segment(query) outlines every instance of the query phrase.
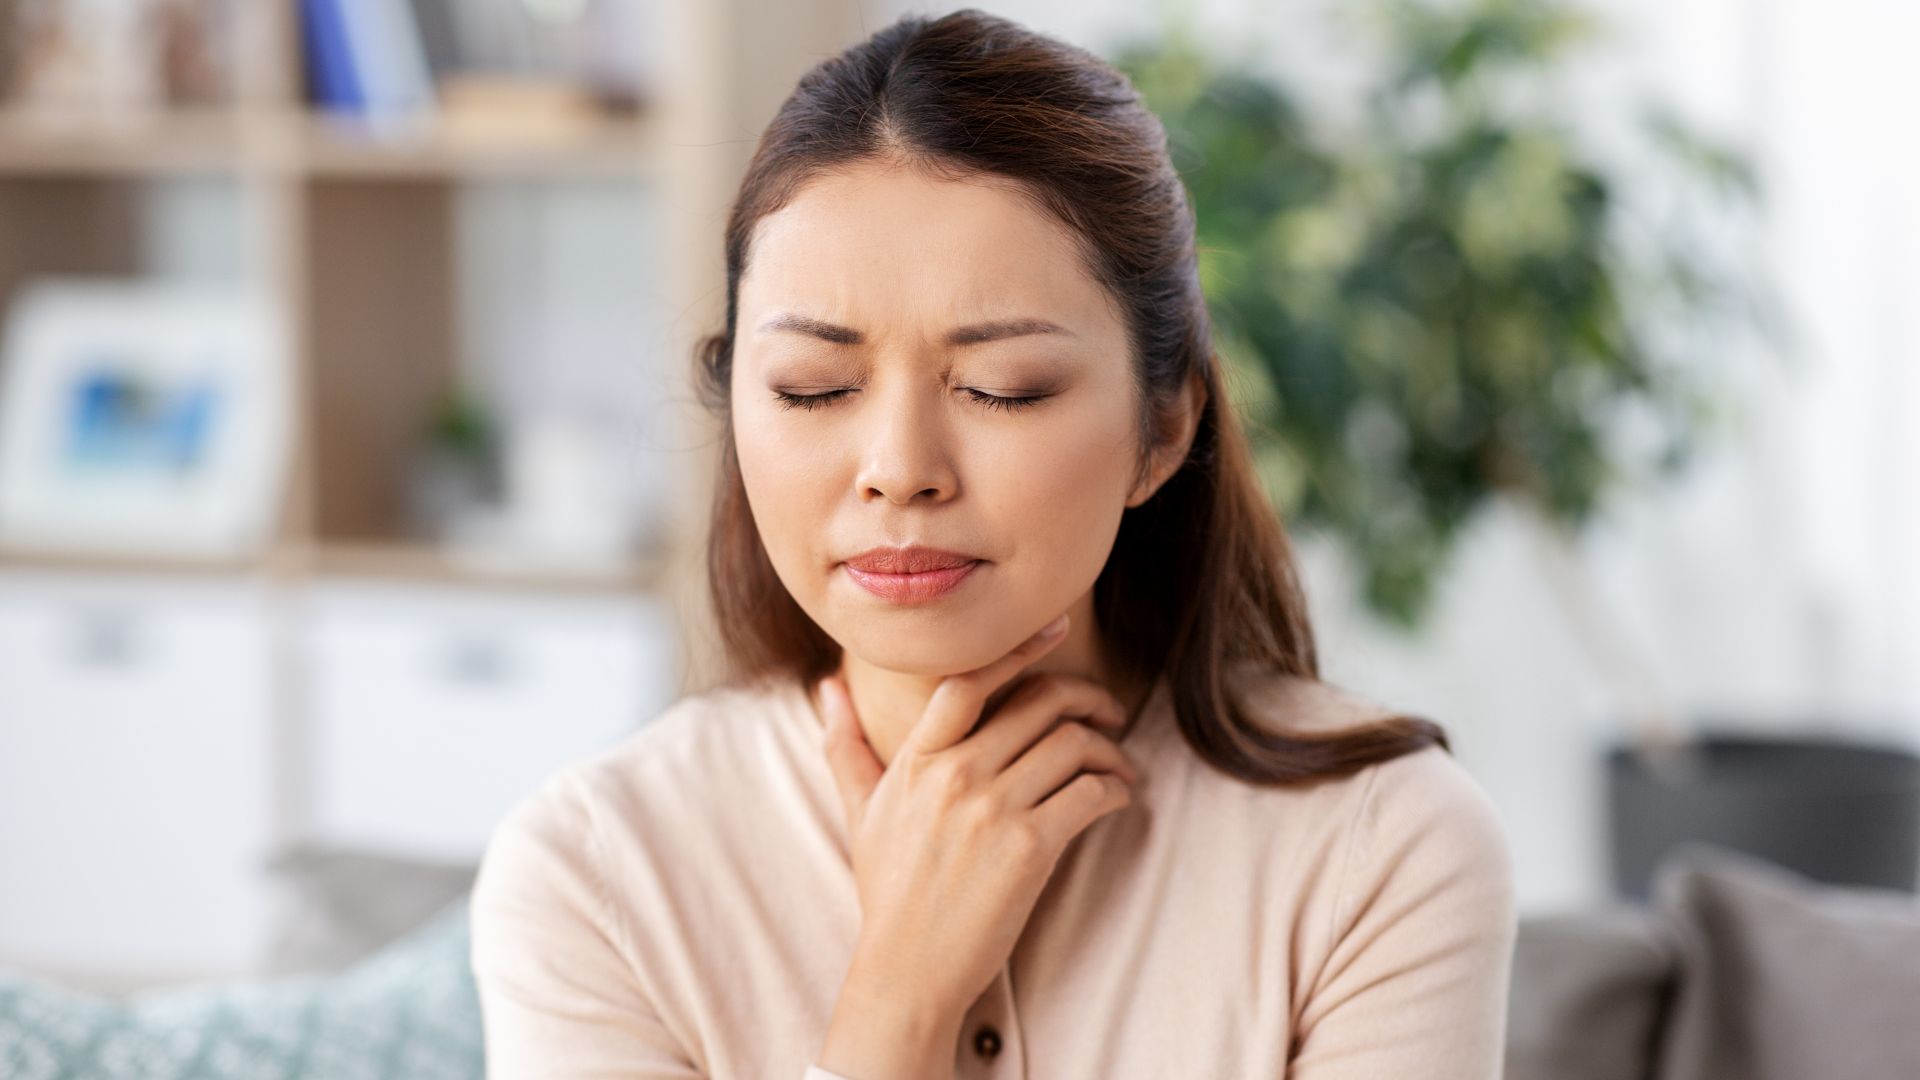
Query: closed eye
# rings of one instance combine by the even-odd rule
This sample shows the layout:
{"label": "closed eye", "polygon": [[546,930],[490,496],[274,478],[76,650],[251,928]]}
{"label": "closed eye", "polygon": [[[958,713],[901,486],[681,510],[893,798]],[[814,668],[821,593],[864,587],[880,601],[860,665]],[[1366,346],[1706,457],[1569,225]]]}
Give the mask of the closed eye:
{"label": "closed eye", "polygon": [[968,395],[989,409],[999,409],[1010,412],[1025,408],[1030,408],[1038,404],[1050,395],[1014,396],[1000,396],[969,388],[963,388]]}
{"label": "closed eye", "polygon": [[851,392],[851,388],[844,388],[816,395],[797,395],[779,391],[773,391],[774,396],[783,408],[790,409],[797,407],[808,410],[818,408]]}
{"label": "closed eye", "polygon": [[[989,410],[997,409],[1010,412],[1035,406],[1051,395],[1047,394],[1020,397],[995,395],[970,388],[962,388],[973,400]],[[853,392],[854,388],[843,388],[818,394],[810,395],[798,395],[776,390],[772,392],[775,398],[785,409],[799,408],[812,411]]]}

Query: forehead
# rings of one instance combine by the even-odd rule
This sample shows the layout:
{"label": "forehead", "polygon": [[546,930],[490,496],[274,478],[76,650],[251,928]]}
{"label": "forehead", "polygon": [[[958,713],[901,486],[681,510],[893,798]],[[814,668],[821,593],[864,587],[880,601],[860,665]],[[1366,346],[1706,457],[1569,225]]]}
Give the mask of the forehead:
{"label": "forehead", "polygon": [[740,297],[742,313],[797,310],[820,318],[852,320],[877,332],[943,334],[949,326],[975,318],[1019,314],[1053,319],[1077,333],[1096,334],[1115,316],[1103,291],[1090,275],[1070,230],[1002,178],[941,179],[904,165],[867,163],[811,179],[783,208],[762,218],[755,228]]}

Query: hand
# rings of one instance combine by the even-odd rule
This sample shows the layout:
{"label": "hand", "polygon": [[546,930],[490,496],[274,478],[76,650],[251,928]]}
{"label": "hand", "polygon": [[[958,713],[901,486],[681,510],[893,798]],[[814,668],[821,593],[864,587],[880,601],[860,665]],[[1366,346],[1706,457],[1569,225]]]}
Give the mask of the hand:
{"label": "hand", "polygon": [[848,983],[872,1002],[909,1003],[931,1027],[957,1023],[1004,963],[1065,846],[1095,820],[1130,803],[1138,770],[1117,743],[1094,724],[1119,732],[1127,721],[1123,704],[1104,688],[1085,678],[1044,673],[1025,678],[983,722],[982,713],[994,693],[1065,638],[1067,615],[1060,616],[1054,637],[1042,631],[987,666],[943,679],[891,762],[884,769],[868,745],[840,678],[828,677],[820,687],[826,718],[826,751],[842,798],[862,914],[862,929]]}

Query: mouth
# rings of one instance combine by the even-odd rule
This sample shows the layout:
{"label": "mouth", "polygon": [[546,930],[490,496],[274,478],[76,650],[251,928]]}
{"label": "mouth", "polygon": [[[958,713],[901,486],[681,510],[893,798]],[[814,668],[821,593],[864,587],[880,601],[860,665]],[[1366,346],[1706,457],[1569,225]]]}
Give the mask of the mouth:
{"label": "mouth", "polygon": [[876,548],[852,557],[841,564],[850,579],[874,595],[894,603],[912,603],[928,601],[948,594],[964,583],[985,560],[959,553],[920,547]]}

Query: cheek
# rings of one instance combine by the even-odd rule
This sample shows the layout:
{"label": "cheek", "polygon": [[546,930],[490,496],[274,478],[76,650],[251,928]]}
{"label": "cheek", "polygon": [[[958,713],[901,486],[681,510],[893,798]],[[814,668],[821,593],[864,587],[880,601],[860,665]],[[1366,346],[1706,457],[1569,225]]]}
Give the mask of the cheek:
{"label": "cheek", "polygon": [[1099,408],[1087,409],[1067,422],[1035,424],[1030,433],[983,450],[976,458],[976,489],[991,506],[992,521],[1016,554],[1012,570],[1049,595],[1065,584],[1087,587],[1104,565],[1120,521],[1134,460],[1124,405],[1104,403]]}
{"label": "cheek", "polygon": [[819,451],[818,441],[799,438],[797,425],[781,423],[778,418],[736,410],[734,441],[743,483],[756,526],[775,570],[795,595],[812,587],[810,538],[821,537],[833,502],[821,488],[830,473],[815,458]]}

